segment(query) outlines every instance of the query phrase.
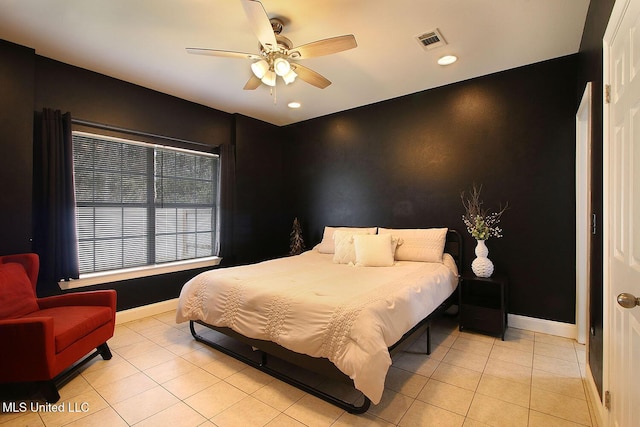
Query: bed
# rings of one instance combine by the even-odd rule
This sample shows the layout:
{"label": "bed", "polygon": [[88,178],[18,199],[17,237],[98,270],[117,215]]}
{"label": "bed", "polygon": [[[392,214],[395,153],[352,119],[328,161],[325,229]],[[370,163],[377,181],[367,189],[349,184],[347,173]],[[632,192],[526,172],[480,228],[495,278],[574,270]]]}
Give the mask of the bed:
{"label": "bed", "polygon": [[[428,332],[431,319],[445,310],[454,300],[458,284],[462,250],[461,236],[456,230],[428,229],[340,228],[326,227],[322,242],[312,249],[299,255],[243,266],[216,269],[201,273],[186,283],[181,290],[176,317],[178,323],[189,321],[191,332],[195,339],[353,413],[361,413],[380,401],[392,354],[399,351],[424,332]],[[348,380],[359,398],[347,393],[331,391],[292,374],[290,363],[329,377]],[[196,330],[200,328],[212,329],[245,344],[245,351]]]}

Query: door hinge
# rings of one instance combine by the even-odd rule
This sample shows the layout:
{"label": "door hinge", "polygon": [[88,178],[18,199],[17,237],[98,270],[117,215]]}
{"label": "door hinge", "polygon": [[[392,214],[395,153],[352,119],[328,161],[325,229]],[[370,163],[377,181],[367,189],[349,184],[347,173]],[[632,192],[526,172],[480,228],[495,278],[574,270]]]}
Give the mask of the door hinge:
{"label": "door hinge", "polygon": [[608,84],[606,84],[605,87],[605,103],[608,104],[610,103],[611,97],[611,86]]}
{"label": "door hinge", "polygon": [[596,218],[597,218],[595,213],[592,214],[592,218],[591,227],[592,235],[596,235],[597,233],[597,223]]}
{"label": "door hinge", "polygon": [[609,390],[605,391],[604,400],[604,405],[607,410],[610,410],[611,408],[611,395]]}

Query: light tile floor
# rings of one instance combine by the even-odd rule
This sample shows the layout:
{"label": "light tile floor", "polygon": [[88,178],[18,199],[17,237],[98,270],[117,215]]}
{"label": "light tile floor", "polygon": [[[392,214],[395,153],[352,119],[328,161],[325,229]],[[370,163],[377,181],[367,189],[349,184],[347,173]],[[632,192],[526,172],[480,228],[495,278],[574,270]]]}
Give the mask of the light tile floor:
{"label": "light tile floor", "polygon": [[432,327],[433,351],[431,355],[417,354],[425,346],[426,340],[423,336],[410,350],[397,356],[389,372],[382,401],[363,415],[352,415],[195,341],[190,335],[187,324],[175,324],[173,311],[117,326],[115,336],[108,342],[114,355],[110,362],[97,358],[85,367],[78,376],[60,390],[63,412],[32,411],[0,413],[0,424],[15,426],[221,426],[434,426],[495,427],[594,426],[585,390],[585,347],[572,340],[510,328],[504,341],[487,336],[458,331],[454,319],[444,317]]}

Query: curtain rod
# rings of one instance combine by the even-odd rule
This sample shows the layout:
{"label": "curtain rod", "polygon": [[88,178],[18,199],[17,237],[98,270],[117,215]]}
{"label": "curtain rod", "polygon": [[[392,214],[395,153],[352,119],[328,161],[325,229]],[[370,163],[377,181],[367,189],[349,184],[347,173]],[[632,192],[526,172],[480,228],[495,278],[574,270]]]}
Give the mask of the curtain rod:
{"label": "curtain rod", "polygon": [[218,148],[216,146],[212,146],[202,143],[171,137],[155,134],[139,131],[132,130],[115,126],[80,119],[76,119],[72,118],[71,120],[72,124],[76,124],[113,131],[131,134],[136,135],[168,140],[181,143],[203,147],[210,149]]}

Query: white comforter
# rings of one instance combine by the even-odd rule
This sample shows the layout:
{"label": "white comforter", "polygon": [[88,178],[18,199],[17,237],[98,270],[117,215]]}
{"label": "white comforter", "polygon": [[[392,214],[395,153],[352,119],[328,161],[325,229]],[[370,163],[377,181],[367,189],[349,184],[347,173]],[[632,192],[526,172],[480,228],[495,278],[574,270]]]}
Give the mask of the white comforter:
{"label": "white comforter", "polygon": [[312,250],[296,256],[273,260],[247,266],[217,269],[202,273],[187,282],[181,291],[176,321],[201,320],[214,326],[228,327],[248,337],[272,341],[290,350],[316,357],[327,358],[352,379],[356,388],[362,392],[375,404],[379,403],[384,387],[385,376],[392,361],[387,348],[396,342],[411,328],[435,309],[455,290],[457,283],[457,271],[452,258],[445,253],[445,264],[401,261],[390,267],[360,267],[332,263],[332,254],[321,254]]}

